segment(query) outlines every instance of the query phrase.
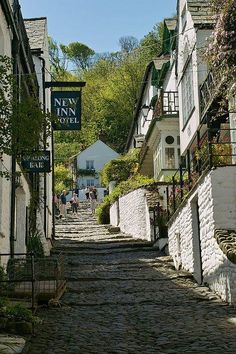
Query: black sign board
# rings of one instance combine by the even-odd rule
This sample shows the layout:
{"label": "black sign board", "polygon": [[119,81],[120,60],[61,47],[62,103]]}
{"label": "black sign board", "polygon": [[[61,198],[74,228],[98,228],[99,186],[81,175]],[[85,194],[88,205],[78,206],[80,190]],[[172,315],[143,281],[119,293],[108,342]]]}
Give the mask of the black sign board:
{"label": "black sign board", "polygon": [[40,151],[36,153],[35,156],[23,156],[21,162],[23,170],[27,171],[28,172],[40,173],[41,172],[50,172],[50,151]]}
{"label": "black sign board", "polygon": [[53,124],[53,130],[81,130],[81,91],[53,91],[51,94],[51,110],[58,118],[58,122]]}

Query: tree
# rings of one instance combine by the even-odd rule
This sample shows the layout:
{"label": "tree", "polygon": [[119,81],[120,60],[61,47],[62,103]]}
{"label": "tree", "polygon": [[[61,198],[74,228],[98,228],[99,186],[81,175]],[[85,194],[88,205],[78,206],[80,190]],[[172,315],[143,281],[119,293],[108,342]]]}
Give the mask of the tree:
{"label": "tree", "polygon": [[162,40],[163,30],[164,26],[163,23],[159,23],[155,25],[154,25],[153,29],[140,41],[140,48],[142,52],[146,57],[146,58],[150,60],[154,58],[159,54],[160,54],[162,47]]}
{"label": "tree", "polygon": [[54,170],[55,182],[55,189],[56,193],[60,193],[63,189],[69,189],[71,188],[72,180],[72,175],[70,169],[66,167],[62,164],[57,164],[59,165],[56,165]]}
{"label": "tree", "polygon": [[68,45],[67,46],[62,44],[61,43],[60,48],[63,54],[70,60],[75,64],[79,71],[80,70],[87,70],[90,66],[91,68],[92,61],[92,57],[95,53],[95,51],[84,44],[79,42],[73,42]]}
{"label": "tree", "polygon": [[132,36],[124,36],[119,39],[119,43],[122,52],[129,53],[138,48],[139,43],[137,39],[138,38],[136,38]]}
{"label": "tree", "polygon": [[66,73],[66,69],[67,65],[66,64],[66,59],[62,52],[61,54],[60,48],[56,41],[55,41],[50,37],[48,38],[49,46],[49,55],[52,68],[54,74],[58,77],[62,76]]}

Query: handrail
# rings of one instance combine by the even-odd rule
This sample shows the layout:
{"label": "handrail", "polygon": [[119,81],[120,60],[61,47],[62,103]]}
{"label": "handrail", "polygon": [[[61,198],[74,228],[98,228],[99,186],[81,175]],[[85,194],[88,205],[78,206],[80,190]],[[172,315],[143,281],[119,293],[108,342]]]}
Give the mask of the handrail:
{"label": "handrail", "polygon": [[171,217],[196,184],[197,181],[204,172],[211,169],[213,167],[232,166],[236,165],[236,141],[233,140],[232,132],[236,132],[236,129],[232,128],[224,128],[220,129],[206,128],[202,135],[201,135],[199,130],[194,137],[193,142],[190,146],[187,152],[188,161],[187,162],[187,168],[180,165],[179,169],[175,173],[172,178],[172,184],[171,189],[168,190],[168,210],[169,218]]}

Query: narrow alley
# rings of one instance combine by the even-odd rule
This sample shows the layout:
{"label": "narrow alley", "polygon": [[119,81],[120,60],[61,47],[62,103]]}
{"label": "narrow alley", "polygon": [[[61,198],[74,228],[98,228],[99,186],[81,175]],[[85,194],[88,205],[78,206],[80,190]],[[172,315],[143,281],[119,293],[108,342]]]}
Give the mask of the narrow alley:
{"label": "narrow alley", "polygon": [[236,313],[234,308],[227,305],[205,287],[199,287],[188,274],[180,271],[175,271],[170,258],[162,255],[147,242],[136,241],[120,233],[110,233],[104,225],[97,225],[95,218],[91,215],[88,209],[80,209],[79,217],[58,222],[56,226],[56,240],[53,253],[64,251],[67,261],[67,291],[62,298],[60,307],[40,307],[38,314],[43,320],[43,324],[36,329],[36,334],[27,345],[27,354],[82,354],[131,353],[135,354],[178,353],[236,353],[236,338],[235,334],[236,318]]}

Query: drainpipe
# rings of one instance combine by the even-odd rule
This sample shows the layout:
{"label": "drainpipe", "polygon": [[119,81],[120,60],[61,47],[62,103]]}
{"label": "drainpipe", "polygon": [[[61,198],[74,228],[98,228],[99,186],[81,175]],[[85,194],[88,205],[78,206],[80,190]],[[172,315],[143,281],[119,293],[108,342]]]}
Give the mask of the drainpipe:
{"label": "drainpipe", "polygon": [[[44,230],[45,238],[47,238],[47,178],[46,180],[47,175],[45,171],[44,174],[44,194],[43,198],[44,202]],[[41,59],[42,65],[42,79],[43,97],[43,112],[46,113],[46,104],[45,85],[45,60],[43,57],[39,56],[40,61]],[[44,132],[44,150],[46,150],[46,134],[45,127]]]}

